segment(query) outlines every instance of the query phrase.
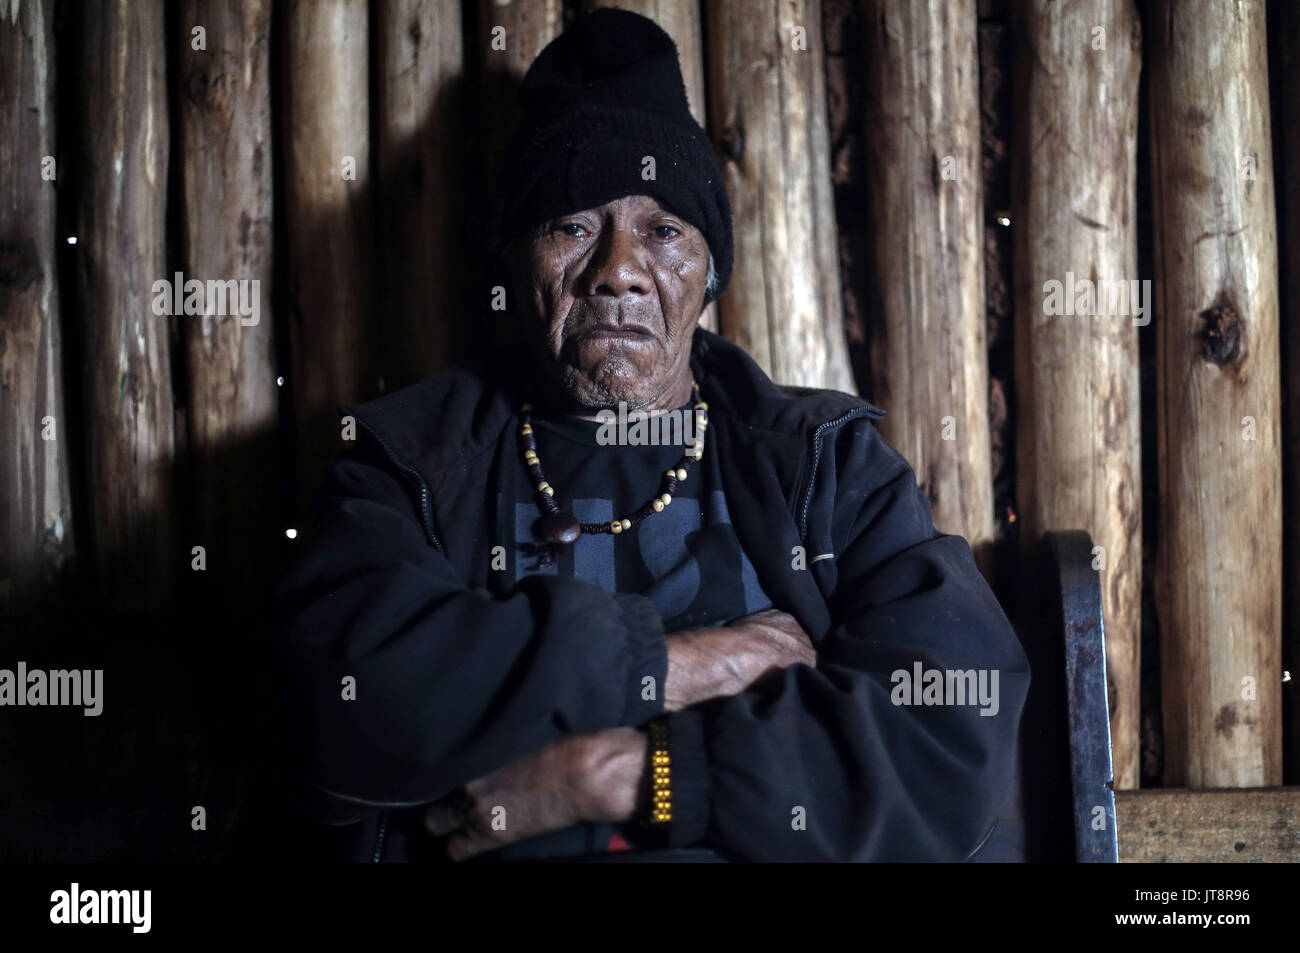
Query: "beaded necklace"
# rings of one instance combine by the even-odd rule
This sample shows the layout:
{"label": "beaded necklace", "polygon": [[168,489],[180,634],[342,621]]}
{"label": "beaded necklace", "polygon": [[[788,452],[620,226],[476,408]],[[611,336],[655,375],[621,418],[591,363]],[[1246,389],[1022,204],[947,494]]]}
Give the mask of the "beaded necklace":
{"label": "beaded necklace", "polygon": [[523,403],[520,409],[519,445],[524,462],[534,483],[536,500],[544,515],[539,522],[539,531],[548,543],[541,555],[541,565],[550,565],[555,546],[574,542],[581,534],[609,533],[617,536],[668,506],[678,485],[686,480],[692,467],[703,456],[703,434],[707,427],[707,404],[701,399],[697,383],[692,379],[692,407],[696,416],[696,432],[699,436],[678,462],[663,474],[659,493],[625,517],[607,522],[589,523],[580,521],[570,513],[562,511],[554,499],[555,490],[546,480],[537,451],[531,416],[532,403]]}

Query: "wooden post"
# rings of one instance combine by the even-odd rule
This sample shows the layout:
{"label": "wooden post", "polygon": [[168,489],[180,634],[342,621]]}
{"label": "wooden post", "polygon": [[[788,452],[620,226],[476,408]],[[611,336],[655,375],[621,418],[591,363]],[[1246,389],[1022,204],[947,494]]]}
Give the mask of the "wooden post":
{"label": "wooden post", "polygon": [[0,447],[6,448],[0,455],[0,617],[49,604],[57,598],[73,552],[72,521],[68,480],[68,423],[64,410],[58,288],[55,271],[55,192],[57,175],[70,171],[56,162],[55,131],[55,64],[51,1],[21,5],[15,17],[0,17],[0,105],[0,168],[6,170],[0,185]]}
{"label": "wooden post", "polygon": [[375,6],[379,63],[377,160],[379,171],[380,249],[379,264],[385,388],[396,389],[419,380],[453,362],[462,351],[466,320],[460,265],[465,159],[461,124],[463,51],[460,4],[446,0],[430,4],[413,0],[382,0]]}
{"label": "wooden post", "polygon": [[[469,178],[481,182],[484,196],[494,196],[500,186],[504,153],[509,136],[519,122],[518,89],[523,76],[539,52],[560,33],[562,25],[562,0],[508,0],[503,4],[495,0],[479,0],[477,10],[477,34],[472,41],[476,52],[466,51],[479,64],[478,101],[474,106],[482,165],[469,173]],[[518,346],[518,330],[512,313],[491,311],[488,299],[470,301],[470,311],[482,315],[482,327],[471,333],[467,349],[488,360],[493,351]],[[480,268],[475,277],[475,293],[494,295],[494,282],[506,283],[505,269]]]}
{"label": "wooden post", "polygon": [[883,434],[909,460],[930,500],[936,525],[942,531],[965,536],[978,553],[986,553],[994,532],[989,434],[978,67],[975,0],[943,4],[918,4],[895,0],[871,0],[863,13],[867,159],[873,214],[883,321],[872,329],[872,398],[889,412],[879,426]]}
{"label": "wooden post", "polygon": [[164,20],[161,0],[142,0],[127,4],[90,4],[81,9],[83,43],[81,85],[77,107],[83,117],[79,200],[76,222],[80,324],[86,364],[88,490],[93,558],[102,599],[110,608],[148,610],[166,604],[179,570],[189,566],[189,553],[178,545],[174,499],[174,419],[169,347],[170,293],[155,294],[155,283],[174,280],[165,270],[165,211],[168,169],[168,125],[165,95]]}
{"label": "wooden post", "polygon": [[1151,318],[1150,294],[1143,296],[1136,261],[1136,156],[1140,54],[1139,23],[1132,0],[1091,0],[1066,6],[1035,0],[1026,7],[1022,25],[1026,53],[1017,82],[1019,135],[1012,156],[1017,413],[1017,493],[1024,539],[1033,540],[1049,529],[1085,529],[1095,541],[1094,565],[1101,575],[1115,780],[1117,789],[1139,786],[1141,520],[1139,364],[1137,334]]}
{"label": "wooden post", "polygon": [[366,0],[295,0],[285,8],[283,75],[286,213],[293,378],[291,385],[298,431],[300,507],[305,505],[333,455],[343,447],[337,406],[377,395],[376,353],[378,315],[370,295],[372,216],[369,158],[368,15]]}
{"label": "wooden post", "polygon": [[1278,127],[1282,132],[1283,181],[1293,184],[1281,191],[1279,231],[1286,253],[1281,265],[1284,316],[1281,323],[1286,434],[1284,441],[1284,473],[1286,483],[1283,507],[1286,537],[1284,541],[1286,593],[1283,664],[1293,679],[1284,686],[1284,774],[1287,784],[1300,784],[1300,318],[1300,201],[1300,144],[1300,5],[1289,4],[1282,6],[1278,22],[1268,24],[1270,33],[1276,32],[1276,49],[1280,55],[1280,113]]}
{"label": "wooden post", "polygon": [[500,172],[506,140],[518,121],[517,88],[523,76],[539,52],[562,31],[562,1],[555,0],[479,0],[479,37],[482,75],[483,145],[488,184],[495,189]]}
{"label": "wooden post", "polygon": [[[195,538],[187,543],[206,547],[207,567],[203,580],[212,592],[246,591],[265,582],[276,524],[277,395],[271,302],[272,162],[269,69],[270,4],[265,0],[187,0],[179,7],[176,41],[179,46],[180,175],[183,198],[183,274],[204,282],[249,282],[245,296],[229,296],[224,313],[180,318],[188,359],[188,433],[193,472]],[[247,316],[240,313],[238,303],[256,305]],[[202,27],[202,50],[193,31]]]}
{"label": "wooden post", "polygon": [[827,387],[854,393],[843,327],[839,265],[831,181],[820,1],[808,0],[759,7],[736,0],[719,0],[708,4],[710,126],[733,207],[736,260],[730,286],[719,303],[722,332],[743,347],[779,383]]}
{"label": "wooden post", "polygon": [[[668,33],[676,44],[691,112],[705,130],[709,128],[705,111],[706,100],[700,10],[698,4],[669,0],[582,0],[583,10],[589,10],[602,6],[612,6],[633,11],[651,19]],[[700,324],[708,330],[717,331],[717,302],[711,302],[701,315]]]}
{"label": "wooden post", "polygon": [[1209,788],[1271,786],[1281,783],[1281,593],[1280,418],[1276,229],[1263,2],[1206,0],[1174,4],[1160,0],[1151,19],[1150,115],[1155,211],[1159,391],[1160,535],[1156,589],[1160,617],[1166,785]]}

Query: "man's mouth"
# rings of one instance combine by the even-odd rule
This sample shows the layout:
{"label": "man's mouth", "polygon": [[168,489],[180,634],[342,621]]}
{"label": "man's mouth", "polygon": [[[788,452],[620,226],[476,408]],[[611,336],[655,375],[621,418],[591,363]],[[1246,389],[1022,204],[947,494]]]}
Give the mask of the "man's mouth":
{"label": "man's mouth", "polygon": [[655,337],[648,329],[641,325],[629,323],[622,324],[600,323],[583,328],[575,337],[578,343],[588,340],[611,339],[636,340],[650,340]]}

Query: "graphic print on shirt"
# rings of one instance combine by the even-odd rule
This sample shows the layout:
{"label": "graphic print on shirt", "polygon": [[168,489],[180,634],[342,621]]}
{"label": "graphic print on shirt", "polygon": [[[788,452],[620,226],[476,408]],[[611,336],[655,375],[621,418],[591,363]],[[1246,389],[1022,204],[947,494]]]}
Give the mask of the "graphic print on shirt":
{"label": "graphic print on shirt", "polygon": [[[733,527],[722,490],[707,491],[707,504],[702,511],[699,500],[684,495],[675,497],[671,505],[618,538],[610,534],[584,534],[547,568],[532,568],[537,561],[525,555],[534,538],[530,530],[540,514],[535,502],[515,501],[513,559],[516,582],[533,573],[565,574],[590,582],[612,592],[635,592],[647,596],[655,604],[668,630],[724,624],[738,617],[771,608],[753,566],[741,548]],[[582,522],[610,522],[614,517],[612,500],[587,497],[573,500],[573,514]]]}

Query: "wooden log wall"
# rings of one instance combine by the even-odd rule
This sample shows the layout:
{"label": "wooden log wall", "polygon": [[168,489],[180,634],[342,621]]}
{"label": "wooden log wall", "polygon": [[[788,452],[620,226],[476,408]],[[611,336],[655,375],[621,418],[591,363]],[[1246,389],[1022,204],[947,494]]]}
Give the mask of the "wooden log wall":
{"label": "wooden log wall", "polygon": [[1284,775],[1287,784],[1300,784],[1300,521],[1295,515],[1300,504],[1300,318],[1300,198],[1300,189],[1293,185],[1300,181],[1300,4],[1285,4],[1280,20],[1269,24],[1277,64],[1279,113],[1275,126],[1282,131],[1282,181],[1292,183],[1292,187],[1279,189],[1279,251],[1285,253],[1278,267],[1282,276],[1281,342],[1284,349],[1282,370],[1285,431],[1282,462],[1285,481],[1284,514],[1284,589],[1286,597],[1284,624],[1283,664],[1291,679],[1284,683]]}
{"label": "wooden log wall", "polygon": [[237,586],[247,591],[272,568],[267,559],[277,532],[276,494],[278,457],[275,444],[278,404],[274,351],[275,312],[272,306],[273,146],[270,88],[271,4],[266,0],[185,0],[175,21],[182,95],[178,97],[181,154],[177,157],[183,207],[182,272],[187,278],[257,282],[248,286],[248,316],[227,305],[226,312],[181,318],[187,370],[187,430],[193,477],[193,535],[186,548],[204,546],[204,575],[194,577],[215,587]]}
{"label": "wooden log wall", "polygon": [[[1096,544],[1094,567],[1101,573],[1115,780],[1117,788],[1138,787],[1141,538],[1140,417],[1138,378],[1138,332],[1150,333],[1150,310],[1139,316],[1131,294],[1138,279],[1136,232],[1138,85],[1141,52],[1139,24],[1133,0],[1092,0],[1065,6],[1040,0],[1025,6],[1021,23],[1024,55],[1016,83],[1018,132],[1013,151],[1013,199],[1018,495],[1024,540],[1031,542],[1049,529],[1084,528]],[[1092,300],[1076,293],[1079,282],[1098,293]],[[1113,299],[1108,288],[1124,288],[1125,297]]]}
{"label": "wooden log wall", "polygon": [[[487,106],[477,110],[478,142],[483,158],[482,178],[470,179],[481,188],[484,196],[495,193],[500,180],[505,148],[510,132],[520,119],[516,91],[528,67],[539,52],[561,32],[563,9],[560,0],[531,0],[501,4],[493,0],[476,0],[477,32],[473,39],[478,67],[477,80],[480,102]],[[485,309],[491,304],[476,300],[469,305],[473,312],[485,313],[493,317],[491,349],[505,347],[514,336],[510,314],[495,315]],[[479,293],[495,295],[494,285],[485,285]],[[496,279],[506,281],[503,270]]]}
{"label": "wooden log wall", "polygon": [[79,106],[87,120],[81,127],[79,195],[74,235],[78,237],[78,329],[84,348],[87,487],[90,552],[102,601],[116,609],[155,610],[170,601],[178,575],[189,563],[179,546],[174,413],[170,348],[171,319],[153,313],[153,282],[167,276],[165,210],[170,153],[165,64],[166,33],[162,0],[144,0],[128,4],[88,4],[84,9]]}
{"label": "wooden log wall", "polygon": [[826,111],[820,2],[813,0],[762,6],[726,1],[708,4],[710,127],[733,208],[736,257],[730,287],[718,304],[722,333],[739,344],[779,383],[819,382],[824,386],[855,393],[844,339],[837,244],[835,238]]}
{"label": "wooden log wall", "polygon": [[888,410],[880,431],[911,463],[931,503],[935,524],[942,531],[964,534],[986,565],[994,532],[987,379],[978,65],[974,0],[933,7],[896,0],[873,0],[864,10],[868,168],[877,241],[875,251],[882,298],[880,319],[871,331],[872,399]]}
{"label": "wooden log wall", "polygon": [[448,186],[461,180],[463,100],[464,57],[460,9],[457,5],[424,3],[419,0],[379,0],[375,6],[378,50],[377,159],[379,191],[379,312],[383,357],[383,389],[400,389],[444,368],[464,347],[463,323],[449,319],[463,300],[454,236],[463,233],[464,211],[462,190]]}
{"label": "wooden log wall", "polygon": [[483,150],[488,159],[488,183],[494,188],[498,180],[505,146],[510,132],[519,120],[516,93],[519,82],[538,53],[561,32],[563,9],[560,0],[514,0],[504,3],[493,0],[478,0],[479,34],[475,39],[480,45],[482,71],[479,78],[483,103],[492,105],[483,115]]}
{"label": "wooden log wall", "polygon": [[369,129],[369,20],[366,0],[295,0],[285,7],[282,89],[289,310],[293,372],[290,384],[296,420],[301,513],[328,460],[344,446],[335,409],[342,402],[373,397],[379,393],[378,324],[371,304],[374,232]]}
{"label": "wooden log wall", "polygon": [[70,434],[64,406],[59,288],[55,268],[55,201],[57,176],[69,170],[58,168],[55,134],[55,50],[52,1],[23,4],[12,17],[0,18],[0,103],[0,265],[0,448],[0,585],[0,614],[22,612],[59,597],[74,551],[69,477]]}
{"label": "wooden log wall", "polygon": [[1159,356],[1160,568],[1156,582],[1160,614],[1167,786],[1252,787],[1281,784],[1281,501],[1277,238],[1263,2],[1157,3],[1151,45],[1151,143],[1156,226]]}
{"label": "wooden log wall", "polygon": [[[1281,388],[1276,203],[1281,200],[1289,312],[1300,306],[1300,190],[1276,190],[1268,84],[1290,96],[1279,121],[1288,182],[1300,177],[1299,13],[1266,24],[1261,0],[1084,1],[1080,3],[868,0],[859,3],[624,0],[677,38],[691,107],[713,139],[733,204],[737,257],[731,287],[708,316],[780,382],[863,392],[889,411],[881,429],[911,459],[941,527],[983,549],[993,536],[983,228],[994,220],[981,189],[981,133],[978,25],[987,7],[1009,10],[1013,202],[1002,225],[1014,236],[1016,527],[1028,540],[1051,528],[1088,528],[1101,550],[1117,788],[1137,785],[1143,520],[1155,525],[1167,785],[1270,786],[1281,782],[1283,528],[1291,593],[1300,592],[1300,521],[1284,517],[1300,500],[1300,331],[1285,337],[1288,390]],[[477,213],[467,182],[494,188],[519,80],[540,49],[595,0],[294,0],[142,0],[124,5],[91,1],[75,28],[57,28],[50,2],[24,2],[0,17],[0,78],[12,93],[0,106],[0,444],[0,613],[56,602],[74,565],[105,608],[157,610],[169,604],[198,544],[229,581],[267,579],[259,554],[297,524],[327,461],[344,446],[334,409],[416,381],[458,358],[466,340],[465,231]],[[835,113],[863,146],[842,159],[865,182],[856,216],[869,204],[878,317],[866,327],[871,381],[854,379],[847,356],[829,142],[823,18],[844,44],[862,109]],[[178,273],[201,280],[257,279],[261,289],[256,325],[229,314],[156,314],[153,285]],[[1050,313],[1046,283],[1152,279],[1149,324],[1114,315]],[[1159,407],[1139,406],[1138,342],[1156,336]],[[1150,144],[1153,233],[1140,236],[1138,144]],[[1138,76],[1145,63],[1150,80],[1147,128],[1138,128]],[[1141,498],[1142,456],[1159,474],[1159,500]],[[1139,447],[1142,413],[1159,415],[1158,444]],[[1142,242],[1154,246],[1154,273],[1138,274]],[[1292,714],[1288,740],[1300,761],[1300,718]],[[1300,644],[1292,637],[1288,664],[1299,678]],[[1285,452],[1289,510],[1280,504]]]}

